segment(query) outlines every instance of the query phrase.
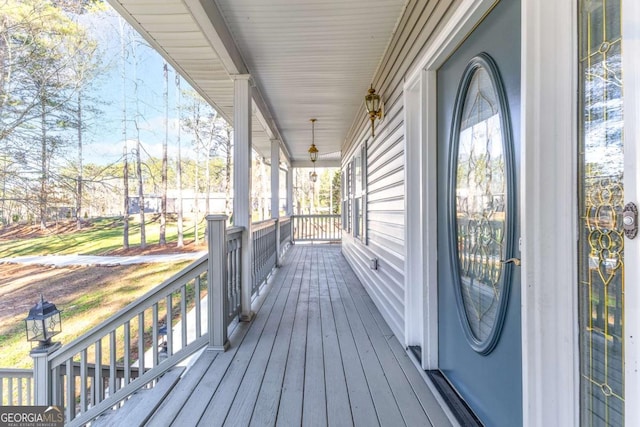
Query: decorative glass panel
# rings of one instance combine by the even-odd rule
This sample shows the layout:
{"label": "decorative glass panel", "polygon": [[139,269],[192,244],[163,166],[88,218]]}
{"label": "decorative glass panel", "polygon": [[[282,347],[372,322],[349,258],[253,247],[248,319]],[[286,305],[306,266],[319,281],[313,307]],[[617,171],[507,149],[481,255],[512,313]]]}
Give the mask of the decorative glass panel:
{"label": "decorative glass panel", "polygon": [[580,171],[579,188],[580,213],[579,276],[580,372],[580,400],[581,426],[624,426],[624,276],[624,241],[622,227],[622,211],[624,203],[623,178],[624,166],[621,47],[621,0],[581,0],[580,5],[580,56],[581,120],[579,167]]}
{"label": "decorative glass panel", "polygon": [[454,265],[458,269],[453,273],[456,283],[459,309],[470,344],[478,352],[486,354],[492,350],[498,340],[505,312],[512,265],[505,265],[502,261],[512,256],[512,222],[509,217],[514,211],[511,206],[513,198],[508,192],[513,190],[511,151],[512,141],[507,107],[498,70],[489,56],[483,54],[473,59],[468,66],[463,76],[457,98],[452,135],[452,210],[453,214],[451,231],[455,240],[453,247]]}

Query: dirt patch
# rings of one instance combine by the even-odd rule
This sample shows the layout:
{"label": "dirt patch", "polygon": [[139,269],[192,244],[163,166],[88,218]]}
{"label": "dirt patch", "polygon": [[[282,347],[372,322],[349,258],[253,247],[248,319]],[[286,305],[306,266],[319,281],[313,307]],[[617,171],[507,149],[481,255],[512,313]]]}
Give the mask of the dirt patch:
{"label": "dirt patch", "polygon": [[108,282],[117,283],[138,266],[90,267],[68,267],[60,268],[40,266],[9,264],[0,264],[0,333],[14,326],[16,321],[22,320],[27,314],[30,308],[38,301],[41,292],[47,300],[54,302],[60,308],[71,305],[77,296],[94,291],[96,287]]}

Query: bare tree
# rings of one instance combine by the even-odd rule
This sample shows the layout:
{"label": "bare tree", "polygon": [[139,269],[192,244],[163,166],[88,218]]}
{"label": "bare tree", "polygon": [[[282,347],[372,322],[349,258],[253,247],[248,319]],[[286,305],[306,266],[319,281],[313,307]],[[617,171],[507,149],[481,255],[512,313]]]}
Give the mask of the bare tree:
{"label": "bare tree", "polygon": [[167,204],[167,184],[168,162],[168,155],[167,151],[168,141],[168,117],[169,113],[168,92],[168,66],[166,62],[163,63],[164,83],[164,88],[163,95],[165,110],[164,120],[165,136],[163,141],[162,168],[162,193],[160,225],[160,230],[159,243],[162,247],[166,245],[166,226]]}

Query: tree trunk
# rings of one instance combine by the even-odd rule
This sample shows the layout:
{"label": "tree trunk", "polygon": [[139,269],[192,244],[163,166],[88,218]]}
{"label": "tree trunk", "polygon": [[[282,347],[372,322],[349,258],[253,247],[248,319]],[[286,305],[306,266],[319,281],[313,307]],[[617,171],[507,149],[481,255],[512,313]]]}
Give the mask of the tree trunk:
{"label": "tree trunk", "polygon": [[194,212],[194,239],[196,247],[199,243],[199,229],[198,225],[199,217],[198,196],[199,184],[199,149],[200,141],[197,141],[196,152],[195,172],[194,195],[194,205],[195,203]]}
{"label": "tree trunk", "polygon": [[123,114],[122,119],[122,134],[124,146],[123,151],[123,160],[124,164],[123,169],[123,183],[124,201],[123,224],[123,249],[129,249],[129,212],[130,208],[129,189],[129,171],[128,160],[127,137],[127,107],[126,96],[127,92],[126,85],[126,49],[124,31],[124,19],[120,17],[119,20],[120,27],[121,49],[122,73],[122,110]]}
{"label": "tree trunk", "polygon": [[165,137],[163,143],[162,172],[162,193],[161,206],[160,229],[159,243],[162,247],[166,245],[166,227],[167,205],[167,192],[168,156],[167,152],[168,138],[168,116],[169,112],[168,103],[168,72],[167,63],[165,62],[163,66],[164,76],[164,93],[163,93],[165,108],[164,124],[165,130]]}
{"label": "tree trunk", "polygon": [[123,234],[123,246],[124,250],[129,249],[129,212],[130,208],[129,189],[129,175],[128,154],[125,140],[124,155],[123,177],[124,185],[124,208],[123,221],[124,225]]}
{"label": "tree trunk", "polygon": [[82,228],[82,217],[81,213],[82,207],[83,185],[83,152],[82,129],[82,97],[80,89],[77,94],[77,103],[78,107],[77,116],[78,121],[77,126],[78,150],[78,164],[77,187],[76,212],[76,229],[79,230]]}
{"label": "tree trunk", "polygon": [[231,213],[231,187],[232,151],[232,147],[231,140],[232,142],[231,128],[227,124],[226,129],[227,137],[225,142],[226,146],[225,179],[225,212],[228,217]]}
{"label": "tree trunk", "polygon": [[[178,236],[177,247],[181,248],[184,246],[183,223],[183,210],[182,187],[182,171],[181,148],[181,135],[180,131],[181,127],[179,123],[178,127],[177,140],[178,155],[177,160],[177,176],[178,198],[177,202],[178,204],[177,208],[178,212]],[[178,118],[180,121],[181,113],[180,86],[180,77],[176,72],[176,81],[177,92]]]}
{"label": "tree trunk", "polygon": [[47,162],[47,138],[46,115],[46,100],[44,96],[42,96],[41,103],[41,167],[40,190],[39,202],[40,224],[41,230],[46,230],[47,204],[48,177]]}

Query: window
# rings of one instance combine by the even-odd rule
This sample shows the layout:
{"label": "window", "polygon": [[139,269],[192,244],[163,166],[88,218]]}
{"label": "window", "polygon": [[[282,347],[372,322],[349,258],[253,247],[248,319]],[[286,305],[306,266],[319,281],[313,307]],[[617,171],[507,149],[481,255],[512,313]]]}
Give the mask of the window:
{"label": "window", "polygon": [[366,146],[362,146],[347,165],[343,171],[342,176],[343,189],[342,200],[343,229],[362,241],[366,244]]}

